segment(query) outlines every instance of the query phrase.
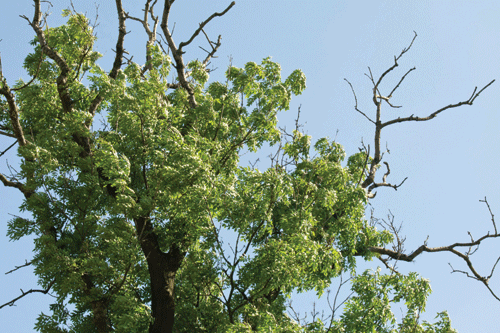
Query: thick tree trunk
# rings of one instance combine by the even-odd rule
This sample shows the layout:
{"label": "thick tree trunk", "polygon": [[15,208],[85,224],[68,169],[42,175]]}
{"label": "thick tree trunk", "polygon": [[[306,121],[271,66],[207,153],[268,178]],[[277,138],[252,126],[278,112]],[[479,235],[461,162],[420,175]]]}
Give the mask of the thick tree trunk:
{"label": "thick tree trunk", "polygon": [[142,217],[135,220],[136,231],[140,238],[141,247],[145,255],[150,276],[150,282],[152,297],[152,310],[153,322],[150,326],[149,333],[169,333],[173,332],[175,309],[175,293],[174,289],[175,281],[175,276],[186,254],[181,251],[177,245],[172,245],[167,254],[160,250],[157,237],[148,218]]}

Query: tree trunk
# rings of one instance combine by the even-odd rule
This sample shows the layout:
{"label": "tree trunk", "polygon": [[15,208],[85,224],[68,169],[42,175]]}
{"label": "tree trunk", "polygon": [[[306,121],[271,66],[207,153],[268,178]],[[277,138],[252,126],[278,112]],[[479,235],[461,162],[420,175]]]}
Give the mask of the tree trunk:
{"label": "tree trunk", "polygon": [[134,220],[136,231],[140,238],[141,247],[146,258],[148,269],[150,276],[150,284],[152,296],[152,315],[154,320],[149,329],[149,333],[169,333],[173,332],[175,309],[175,293],[174,289],[175,281],[175,276],[186,254],[187,253],[181,251],[177,245],[172,245],[167,253],[162,252],[159,247],[157,235],[155,234],[151,223],[147,217],[141,217]]}

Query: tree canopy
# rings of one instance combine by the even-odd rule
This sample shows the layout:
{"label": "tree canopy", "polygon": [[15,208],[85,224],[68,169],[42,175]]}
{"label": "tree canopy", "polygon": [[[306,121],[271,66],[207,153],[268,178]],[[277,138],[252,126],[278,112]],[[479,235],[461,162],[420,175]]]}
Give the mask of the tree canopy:
{"label": "tree canopy", "polygon": [[[348,159],[341,144],[329,138],[313,139],[301,131],[299,124],[291,134],[277,127],[278,112],[288,111],[292,95],[300,95],[306,87],[306,77],[299,69],[282,79],[280,65],[268,58],[238,68],[230,65],[225,72],[226,82],[211,81],[208,64],[221,44],[221,38],[212,42],[203,29],[211,20],[228,12],[235,3],[208,17],[186,42],[174,43],[168,19],[174,1],[167,0],[159,10],[157,1],[146,0],[143,18],[131,17],[120,1],[116,0],[119,29],[112,69],[102,69],[99,64],[100,53],[93,49],[96,38],[92,22],[84,15],[68,9],[61,11],[67,20],[63,26],[47,27],[40,0],[34,0],[34,18],[24,17],[34,30],[33,51],[26,58],[23,66],[32,79],[9,85],[2,75],[0,86],[0,134],[15,139],[21,163],[17,172],[0,176],[2,184],[25,195],[19,210],[26,215],[8,221],[8,236],[12,240],[35,234],[35,249],[31,263],[42,289],[25,292],[6,306],[35,291],[55,295],[50,314],[39,315],[34,329],[40,332],[441,332],[453,332],[447,311],[439,312],[434,323],[419,320],[431,290],[429,281],[417,273],[401,274],[389,260],[411,261],[422,252],[455,251],[456,244],[445,249],[428,248],[426,244],[409,255],[403,253],[397,230],[380,228],[364,212],[377,187],[400,187],[386,181],[390,171],[380,146],[381,129],[401,122],[428,121],[447,109],[471,104],[493,81],[464,101],[443,107],[425,117],[413,116],[381,122],[381,105],[392,106],[390,99],[406,74],[387,96],[379,91],[380,82],[398,66],[398,60],[410,49],[417,35],[378,79],[370,73],[377,112],[374,120],[358,109],[354,87],[355,109],[375,125],[373,152],[366,145]],[[348,273],[353,295],[344,302],[338,315],[339,304],[334,304],[330,318],[299,323],[288,312],[288,301],[293,291],[316,291],[320,296],[341,273]],[[122,46],[127,33],[126,21],[140,21],[147,33],[146,64],[135,63]],[[239,164],[245,150],[256,152],[266,144],[275,148],[270,167],[264,170]],[[205,59],[186,60],[184,48],[204,33],[211,46]],[[356,260],[381,260],[384,269],[356,272]],[[399,323],[390,308],[393,303],[403,303],[406,311]],[[383,162],[386,170],[380,182],[375,175]]]}

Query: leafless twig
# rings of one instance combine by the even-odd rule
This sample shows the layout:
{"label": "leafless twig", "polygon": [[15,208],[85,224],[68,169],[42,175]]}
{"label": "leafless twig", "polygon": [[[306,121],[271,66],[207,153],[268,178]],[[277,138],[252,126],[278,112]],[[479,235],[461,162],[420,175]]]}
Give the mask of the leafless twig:
{"label": "leafless twig", "polygon": [[14,306],[16,301],[22,298],[27,295],[32,293],[39,292],[44,294],[48,294],[48,293],[54,284],[55,283],[55,279],[52,281],[51,281],[47,288],[43,290],[39,289],[31,289],[27,291],[26,292],[21,289],[21,295],[2,305],[0,305],[0,309],[6,306]]}

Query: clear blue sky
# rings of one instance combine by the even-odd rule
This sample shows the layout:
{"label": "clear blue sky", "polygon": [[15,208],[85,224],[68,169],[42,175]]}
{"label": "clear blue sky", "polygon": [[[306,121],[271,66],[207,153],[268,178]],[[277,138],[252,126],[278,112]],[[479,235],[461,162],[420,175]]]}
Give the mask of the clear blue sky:
{"label": "clear blue sky", "polygon": [[[371,84],[365,75],[368,65],[377,77],[393,63],[393,57],[409,44],[415,30],[418,36],[411,50],[399,61],[400,67],[392,73],[381,90],[385,94],[410,67],[416,67],[397,91],[392,101],[404,107],[400,109],[384,109],[383,119],[413,114],[425,116],[446,105],[468,99],[475,86],[482,87],[493,79],[500,79],[500,3],[496,1],[395,1],[304,1],[284,0],[262,1],[239,0],[225,17],[214,19],[205,30],[213,39],[222,34],[222,46],[212,63],[217,69],[211,79],[221,79],[231,55],[235,67],[270,56],[282,66],[284,77],[299,67],[306,74],[308,87],[304,94],[293,100],[290,111],[279,116],[279,126],[293,127],[298,105],[302,105],[301,121],[305,124],[304,130],[315,140],[324,136],[337,137],[349,155],[356,152],[362,137],[366,144],[373,141],[373,125],[353,110],[353,96],[344,78],[349,79],[356,91],[360,109],[373,115],[374,107],[370,99]],[[372,203],[376,217],[385,217],[390,209],[397,222],[403,222],[403,234],[407,235],[406,248],[409,253],[429,237],[428,246],[438,246],[469,240],[468,231],[476,238],[493,229],[485,204],[478,202],[486,195],[494,213],[500,216],[500,195],[496,176],[500,158],[498,153],[500,120],[500,82],[496,82],[477,99],[474,105],[448,110],[429,122],[401,124],[384,129],[382,136],[383,146],[386,141],[392,154],[386,156],[392,172],[388,180],[396,183],[409,178],[397,192],[382,188]],[[417,271],[430,280],[434,291],[430,297],[424,319],[432,320],[437,312],[448,309],[454,327],[460,332],[498,332],[498,314],[500,305],[481,284],[460,274],[450,274],[449,262],[457,269],[467,269],[459,258],[446,254],[423,254],[413,263],[399,263],[401,272]],[[32,239],[11,243],[5,236],[7,222],[17,211],[22,199],[16,190],[0,187],[0,304],[19,295],[21,289],[36,288],[36,280],[29,267],[8,275],[2,274],[31,258]],[[4,74],[11,85],[19,78],[28,79],[21,65],[30,48],[28,42],[35,35],[27,23],[17,15],[34,16],[30,1],[15,2],[0,0],[0,49]],[[215,11],[222,11],[231,1],[178,0],[174,4],[169,24],[176,22],[174,36],[177,43],[187,40],[198,24]],[[51,296],[32,294],[17,302],[17,306],[0,309],[0,325],[3,332],[31,332],[35,319],[40,311],[47,311]],[[100,1],[97,49],[105,55],[101,65],[110,69],[117,32],[117,21],[113,1]],[[472,258],[476,268],[487,276],[500,252],[500,246],[493,240],[484,244]],[[137,62],[142,62],[146,35],[138,24],[128,21],[127,29],[133,32],[125,38],[125,46]],[[61,9],[69,7],[69,0],[53,0],[49,26],[61,24]],[[204,56],[198,46],[207,47],[204,37],[200,36],[186,50],[186,59]],[[315,295],[297,296],[294,305],[301,313],[311,310]],[[8,173],[7,161],[16,168],[18,161],[13,150],[0,158],[0,172]],[[77,10],[95,16],[94,1],[73,0]],[[125,10],[137,16],[142,13],[137,5],[140,1],[124,0]],[[490,281],[491,288],[500,294],[499,274]],[[0,137],[0,151],[12,143],[10,138]],[[253,161],[253,157],[245,155],[241,162]],[[377,267],[378,261],[361,267]],[[394,311],[399,319],[401,313],[397,307]]]}

